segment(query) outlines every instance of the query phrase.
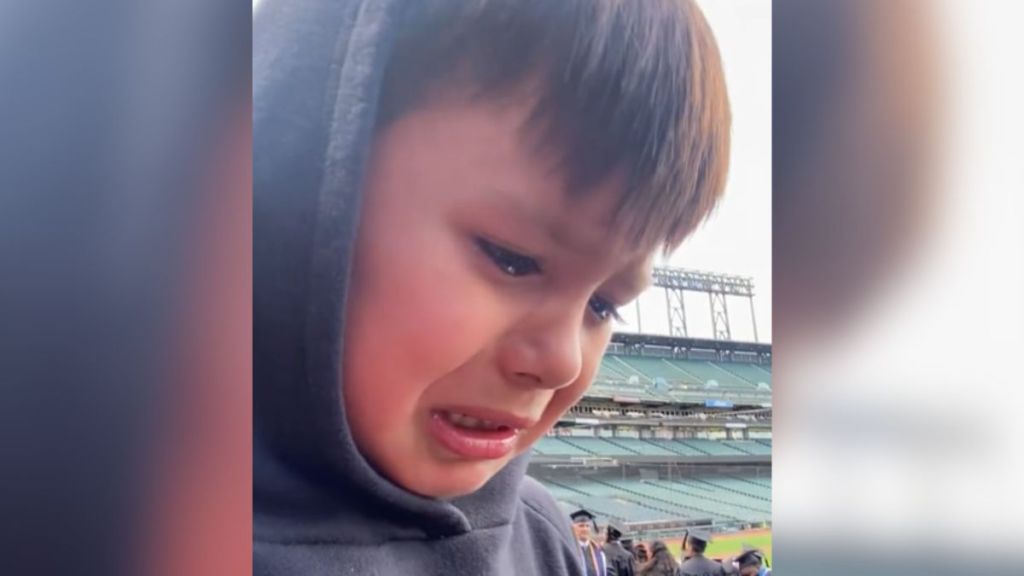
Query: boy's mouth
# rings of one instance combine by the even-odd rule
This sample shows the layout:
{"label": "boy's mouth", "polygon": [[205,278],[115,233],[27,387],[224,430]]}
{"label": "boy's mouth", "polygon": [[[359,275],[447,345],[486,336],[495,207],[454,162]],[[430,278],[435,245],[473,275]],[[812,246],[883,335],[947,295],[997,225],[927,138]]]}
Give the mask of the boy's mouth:
{"label": "boy's mouth", "polygon": [[510,428],[509,426],[486,420],[479,419],[460,413],[448,411],[442,411],[441,416],[450,423],[461,428],[468,428],[478,430],[483,430],[498,431]]}
{"label": "boy's mouth", "polygon": [[458,410],[436,410],[431,413],[429,430],[434,439],[450,452],[467,459],[499,459],[505,457],[514,450],[520,431],[530,425],[529,421],[511,415],[474,409]]}

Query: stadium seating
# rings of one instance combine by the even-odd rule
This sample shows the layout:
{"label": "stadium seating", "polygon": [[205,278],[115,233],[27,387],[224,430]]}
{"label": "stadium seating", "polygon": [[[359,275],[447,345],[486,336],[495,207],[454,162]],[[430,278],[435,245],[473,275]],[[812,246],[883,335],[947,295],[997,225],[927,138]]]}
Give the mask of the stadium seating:
{"label": "stadium seating", "polygon": [[602,359],[595,379],[599,380],[618,381],[628,381],[628,374],[623,374],[620,368],[617,368],[610,355],[606,355]]}
{"label": "stadium seating", "polygon": [[722,444],[748,454],[757,455],[771,455],[771,447],[755,441],[722,441]]}
{"label": "stadium seating", "polygon": [[[610,356],[605,356],[602,361],[588,394],[590,396],[611,398],[615,396],[627,396],[642,400],[664,401],[670,399],[665,395],[651,389],[649,380],[633,374],[627,374],[622,366],[618,368],[614,367],[615,361]],[[630,383],[630,376],[636,376],[635,383]]]}
{"label": "stadium seating", "polygon": [[771,499],[771,491],[770,487],[763,486],[758,483],[749,482],[742,479],[724,476],[716,476],[712,477],[702,477],[696,481],[734,493],[746,495],[750,498],[770,503]]}
{"label": "stadium seating", "polygon": [[647,506],[635,499],[629,499],[628,494],[602,488],[600,484],[580,480],[570,484],[547,479],[544,483],[556,499],[570,509],[585,508],[604,518],[612,518],[629,522],[643,522],[669,520],[678,517],[678,512],[671,510],[661,510]]}
{"label": "stadium seating", "polygon": [[665,447],[683,456],[704,456],[709,454],[692,446],[683,441],[677,440],[669,441],[664,444]]}
{"label": "stadium seating", "polygon": [[617,491],[632,495],[649,505],[665,506],[685,517],[711,516],[721,521],[754,521],[771,514],[760,509],[734,503],[725,498],[717,498],[712,495],[696,495],[682,487],[666,481],[639,480],[635,479],[627,480],[611,479],[605,481],[607,485]]}
{"label": "stadium seating", "polygon": [[601,456],[615,456],[624,454],[624,450],[620,447],[601,438],[589,437],[562,437],[563,442],[577,447],[592,455]]}
{"label": "stadium seating", "polygon": [[614,356],[613,358],[630,367],[641,374],[649,381],[655,378],[661,378],[669,382],[692,382],[694,379],[674,365],[668,360],[660,358],[633,356]]}
{"label": "stadium seating", "polygon": [[713,456],[736,456],[749,455],[739,450],[727,445],[726,442],[703,439],[689,439],[682,442],[700,451]]}
{"label": "stadium seating", "polygon": [[758,517],[769,516],[771,505],[770,500],[748,494],[730,487],[715,484],[703,479],[677,478],[670,481],[660,481],[665,488],[684,491],[699,499],[708,501],[710,506],[716,506],[710,503],[720,503],[735,508],[741,508],[756,512]]}
{"label": "stadium seating", "polygon": [[627,479],[612,477],[581,477],[541,480],[554,496],[566,509],[585,508],[594,512],[604,520],[617,520],[625,522],[642,522],[707,518],[717,523],[748,522],[753,523],[771,520],[771,477],[713,475],[702,475],[658,480]]}
{"label": "stadium seating", "polygon": [[625,438],[609,438],[608,441],[617,445],[631,452],[642,455],[659,456],[676,456],[677,454],[663,445],[664,441],[653,441],[641,439]]}
{"label": "stadium seating", "polygon": [[638,456],[685,456],[689,457],[712,456],[766,456],[771,454],[771,447],[759,441],[743,441],[739,440],[723,441],[700,439],[676,440],[626,438],[619,437],[556,436],[547,436],[542,438],[534,445],[533,450],[536,454],[544,456],[586,456],[609,457]]}
{"label": "stadium seating", "polygon": [[[591,396],[601,397],[628,396],[643,400],[694,402],[735,394],[751,397],[770,396],[771,375],[770,368],[752,363],[697,360],[616,354],[606,354],[602,360],[590,391]],[[660,388],[653,385],[657,381],[664,382],[664,387]]]}
{"label": "stadium seating", "polygon": [[[713,350],[689,349],[686,359],[668,356],[673,350],[659,343],[643,350],[646,355],[637,355],[633,346],[620,344],[602,358],[587,396],[593,399],[574,408],[564,423],[573,424],[573,429],[559,428],[558,433],[596,433],[590,436],[563,435],[542,437],[534,446],[530,473],[547,486],[565,512],[583,507],[597,514],[601,522],[618,521],[640,531],[680,531],[693,520],[711,520],[718,530],[742,530],[771,521],[770,438],[732,439],[638,437],[664,433],[663,421],[680,436],[708,429],[722,438],[737,432],[728,425],[746,424],[750,435],[770,434],[770,407],[772,378],[770,365],[758,363],[759,355],[742,349],[728,357]],[[624,436],[600,436],[611,431]],[[694,422],[707,424],[693,429]]]}
{"label": "stadium seating", "polygon": [[701,490],[681,481],[655,480],[642,481],[643,489],[654,497],[671,501],[691,507],[698,507],[705,510],[710,510],[725,518],[752,522],[761,520],[771,515],[770,504],[752,499],[723,490]]}
{"label": "stadium seating", "polygon": [[705,384],[712,381],[717,382],[720,388],[751,391],[756,389],[756,385],[741,378],[728,371],[724,370],[713,363],[705,361],[687,360],[677,359],[672,362],[682,370],[692,375],[698,383]]}
{"label": "stadium seating", "polygon": [[770,386],[772,381],[771,378],[771,373],[760,366],[753,364],[729,362],[714,362],[712,364],[737,376],[756,386],[760,382],[764,382]]}
{"label": "stadium seating", "polygon": [[550,436],[546,436],[537,441],[533,447],[533,451],[540,455],[553,456],[587,456],[591,454],[583,449],[571,444],[566,443],[562,439]]}
{"label": "stadium seating", "polygon": [[766,488],[770,490],[771,486],[771,481],[770,477],[739,477],[740,480],[746,483],[751,484],[762,489]]}

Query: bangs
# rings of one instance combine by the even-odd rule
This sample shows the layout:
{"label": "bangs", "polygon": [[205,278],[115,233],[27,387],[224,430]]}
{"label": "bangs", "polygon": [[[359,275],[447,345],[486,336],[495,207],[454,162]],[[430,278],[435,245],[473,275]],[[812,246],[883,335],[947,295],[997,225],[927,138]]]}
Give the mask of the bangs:
{"label": "bangs", "polygon": [[728,162],[731,117],[719,53],[707,23],[692,0],[423,0],[407,15],[384,76],[378,123],[389,123],[440,92],[458,87],[476,98],[511,100],[527,94],[535,103],[525,130],[541,155],[555,159],[567,180],[569,194],[584,194],[617,172],[625,175],[625,185],[615,219],[638,245],[675,249],[712,211],[723,191]]}

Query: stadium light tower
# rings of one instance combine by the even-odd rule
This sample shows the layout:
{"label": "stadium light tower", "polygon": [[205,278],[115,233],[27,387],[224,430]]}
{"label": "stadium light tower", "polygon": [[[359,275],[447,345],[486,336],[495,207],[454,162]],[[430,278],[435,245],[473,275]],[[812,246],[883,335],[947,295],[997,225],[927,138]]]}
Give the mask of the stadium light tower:
{"label": "stadium light tower", "polygon": [[684,291],[708,293],[714,338],[720,340],[732,340],[726,296],[740,296],[748,299],[755,342],[759,342],[753,300],[753,282],[751,278],[715,273],[675,268],[655,267],[653,274],[653,285],[665,289],[668,314],[669,335],[688,337]]}

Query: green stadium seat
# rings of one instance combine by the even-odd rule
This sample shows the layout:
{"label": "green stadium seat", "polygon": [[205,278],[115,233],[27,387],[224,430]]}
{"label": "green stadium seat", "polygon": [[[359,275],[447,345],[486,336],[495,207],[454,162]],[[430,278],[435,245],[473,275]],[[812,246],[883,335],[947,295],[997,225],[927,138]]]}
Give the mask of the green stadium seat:
{"label": "green stadium seat", "polygon": [[689,439],[682,442],[706,454],[714,456],[736,456],[749,455],[735,448],[728,446],[725,442],[705,439]]}
{"label": "green stadium seat", "polygon": [[713,362],[693,360],[673,359],[672,363],[680,369],[691,375],[696,382],[706,386],[710,382],[716,382],[719,389],[724,389],[742,391],[757,391],[756,384],[747,381],[717,366]]}
{"label": "green stadium seat", "polygon": [[771,447],[755,441],[737,441],[722,441],[722,444],[748,454],[757,455],[771,455]]}
{"label": "green stadium seat", "polygon": [[584,507],[594,512],[604,520],[618,520],[624,522],[638,522],[711,518],[715,523],[742,522],[756,523],[771,520],[771,477],[712,475],[653,480],[580,477],[558,480],[542,479],[555,498],[567,508]]}
{"label": "green stadium seat", "polygon": [[761,365],[747,363],[729,362],[712,362],[713,365],[739,377],[748,382],[756,387],[762,381],[770,387],[772,382],[771,377],[771,373]]}

